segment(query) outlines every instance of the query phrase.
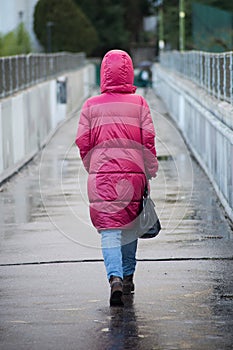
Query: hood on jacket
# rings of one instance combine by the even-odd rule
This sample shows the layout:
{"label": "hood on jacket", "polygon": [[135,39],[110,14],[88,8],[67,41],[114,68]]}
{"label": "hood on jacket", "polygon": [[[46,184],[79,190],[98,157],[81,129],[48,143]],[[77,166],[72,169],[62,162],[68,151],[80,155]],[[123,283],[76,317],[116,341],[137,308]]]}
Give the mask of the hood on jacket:
{"label": "hood on jacket", "polygon": [[101,93],[108,92],[130,93],[134,93],[136,91],[136,87],[133,85],[134,77],[134,73],[133,64],[131,58],[125,51],[119,50],[111,50],[106,53],[102,61],[100,73],[101,82],[100,86],[101,90]]}

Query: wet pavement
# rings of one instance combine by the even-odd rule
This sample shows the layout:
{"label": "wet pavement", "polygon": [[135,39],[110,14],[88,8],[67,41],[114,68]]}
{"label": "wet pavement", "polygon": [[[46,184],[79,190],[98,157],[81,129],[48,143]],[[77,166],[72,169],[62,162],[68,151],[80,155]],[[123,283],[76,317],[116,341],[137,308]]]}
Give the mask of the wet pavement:
{"label": "wet pavement", "polygon": [[119,349],[168,350],[172,349],[215,350],[233,349],[233,234],[232,227],[225,214],[208,179],[191,156],[179,133],[166,113],[166,109],[153,92],[149,91],[146,96],[151,108],[157,133],[157,145],[160,167],[158,177],[151,182],[151,191],[163,228],[159,236],[151,240],[140,240],[138,251],[138,264],[135,278],[136,292],[134,296],[125,298],[125,308],[110,308],[108,304],[109,290],[102,259],[99,236],[89,221],[86,187],[87,176],[81,165],[77,150],[73,142],[76,132],[77,118],[73,118],[62,127],[40,154],[14,177],[1,187],[0,216],[1,238],[0,271],[0,348],[5,350],[14,349],[25,350],[30,349],[82,349],[111,350]]}

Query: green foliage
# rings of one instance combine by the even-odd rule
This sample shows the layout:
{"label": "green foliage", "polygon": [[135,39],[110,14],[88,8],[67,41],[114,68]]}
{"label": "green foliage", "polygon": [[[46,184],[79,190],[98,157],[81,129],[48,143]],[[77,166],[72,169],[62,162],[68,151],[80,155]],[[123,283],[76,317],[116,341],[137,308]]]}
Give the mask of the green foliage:
{"label": "green foliage", "polygon": [[130,41],[133,42],[140,42],[144,36],[147,36],[147,34],[143,33],[143,17],[152,14],[154,14],[150,12],[150,1],[146,0],[130,0],[126,1],[122,0],[121,2],[124,7],[125,11],[125,24],[127,29],[130,33]]}
{"label": "green foliage", "polygon": [[143,16],[149,14],[149,0],[95,0],[74,0],[76,2],[90,20],[98,33],[99,39],[100,39],[98,47],[95,51],[95,55],[102,56],[109,50],[113,48],[119,48],[129,50],[129,46],[132,41],[137,42],[141,39]]}
{"label": "green foliage", "polygon": [[29,35],[25,29],[23,23],[20,23],[16,30],[10,32],[5,35],[0,37],[0,56],[8,56],[20,54],[26,54],[30,52],[31,50],[31,45]]}
{"label": "green foliage", "polygon": [[[164,5],[164,35],[165,43],[169,45],[173,49],[178,49],[179,47],[179,9],[177,5],[175,7],[174,5],[168,6]],[[186,17],[187,19],[187,14]]]}
{"label": "green foliage", "polygon": [[44,48],[48,49],[48,22],[52,22],[51,31],[51,51],[69,51],[73,52],[84,51],[88,54],[90,54],[96,46],[98,42],[98,36],[93,26],[77,5],[71,0],[39,0],[36,6],[34,14],[34,30],[40,42]]}
{"label": "green foliage", "polygon": [[115,48],[119,48],[126,49],[128,46],[129,33],[124,26],[124,10],[122,6],[120,6],[119,1],[103,0],[95,1],[97,0],[75,0],[76,2],[90,20],[94,27],[95,27],[99,37],[99,44],[94,53],[97,56],[101,56],[110,49]]}
{"label": "green foliage", "polygon": [[24,24],[22,23],[20,23],[16,31],[16,39],[18,47],[18,53],[29,53],[31,50],[31,46],[29,34],[27,32],[24,27]]}
{"label": "green foliage", "polygon": [[[101,55],[108,49],[113,47],[128,48],[131,42],[135,43],[153,41],[153,38],[148,38],[148,34],[143,32],[143,17],[154,14],[158,14],[158,0],[73,0],[78,4],[97,30],[100,40],[96,53]],[[164,36],[166,44],[173,49],[179,49],[179,0],[164,0],[160,2],[163,7],[164,17]],[[196,1],[206,5],[214,6],[227,11],[233,11],[233,1],[225,0],[184,0],[185,10],[185,35],[186,49],[190,49],[194,48],[192,36],[192,3]],[[118,29],[116,30],[116,25]]]}

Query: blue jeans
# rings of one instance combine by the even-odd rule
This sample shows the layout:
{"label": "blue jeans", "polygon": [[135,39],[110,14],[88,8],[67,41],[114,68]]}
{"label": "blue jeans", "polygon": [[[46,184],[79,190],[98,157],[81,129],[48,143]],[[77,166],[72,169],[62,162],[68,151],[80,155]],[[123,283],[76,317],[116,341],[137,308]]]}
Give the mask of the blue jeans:
{"label": "blue jeans", "polygon": [[[108,281],[111,276],[116,276],[122,278],[129,275],[133,274],[135,270],[136,262],[137,238],[136,240],[132,238],[134,240],[127,239],[128,243],[124,244],[124,232],[119,229],[110,229],[101,231],[101,240],[102,250]],[[130,235],[130,231],[125,234]]]}

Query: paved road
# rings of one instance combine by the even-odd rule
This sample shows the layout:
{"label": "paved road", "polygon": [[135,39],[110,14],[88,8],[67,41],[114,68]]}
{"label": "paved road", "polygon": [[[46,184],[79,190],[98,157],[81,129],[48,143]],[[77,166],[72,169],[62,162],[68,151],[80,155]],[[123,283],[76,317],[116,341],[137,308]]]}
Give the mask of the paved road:
{"label": "paved road", "polygon": [[125,299],[125,308],[110,308],[108,304],[109,290],[102,259],[99,237],[89,220],[86,187],[86,175],[73,142],[78,118],[73,118],[60,129],[40,155],[1,188],[0,215],[1,238],[0,273],[1,282],[0,293],[0,349],[5,350],[78,349],[109,350],[118,349],[171,350],[175,349],[212,350],[233,349],[233,284],[232,279],[233,247],[233,234],[232,229],[209,181],[192,157],[161,102],[151,90],[146,94],[152,111],[157,134],[157,146],[160,163],[159,175],[151,184],[152,195],[164,229],[156,239],[139,242],[137,271],[135,279],[136,291],[134,297]]}

